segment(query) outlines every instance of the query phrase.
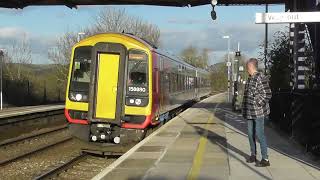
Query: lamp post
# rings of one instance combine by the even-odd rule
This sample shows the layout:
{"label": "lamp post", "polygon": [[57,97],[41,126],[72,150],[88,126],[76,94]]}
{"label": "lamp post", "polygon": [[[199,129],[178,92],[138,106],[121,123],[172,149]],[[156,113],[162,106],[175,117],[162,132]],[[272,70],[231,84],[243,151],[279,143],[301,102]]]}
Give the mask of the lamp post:
{"label": "lamp post", "polygon": [[3,107],[3,85],[2,87],[3,82],[2,84],[3,78],[3,68],[4,54],[4,50],[2,49],[0,49],[0,64],[1,62],[0,67],[0,107],[2,111]]}
{"label": "lamp post", "polygon": [[[268,45],[268,25],[266,22],[265,27],[265,38],[264,47],[265,45],[264,50],[264,67],[265,65],[264,69],[264,72],[266,75],[267,71],[267,61]],[[265,11],[267,14],[269,10],[268,8],[268,4],[266,4]]]}
{"label": "lamp post", "polygon": [[85,35],[85,33],[83,32],[79,32],[77,35],[77,42],[80,42],[81,38],[81,35]]}
{"label": "lamp post", "polygon": [[228,48],[227,61],[228,77],[228,101],[229,103],[231,98],[230,95],[230,73],[231,75],[230,70],[231,66],[230,57],[230,36],[223,36],[224,39],[228,39]]}

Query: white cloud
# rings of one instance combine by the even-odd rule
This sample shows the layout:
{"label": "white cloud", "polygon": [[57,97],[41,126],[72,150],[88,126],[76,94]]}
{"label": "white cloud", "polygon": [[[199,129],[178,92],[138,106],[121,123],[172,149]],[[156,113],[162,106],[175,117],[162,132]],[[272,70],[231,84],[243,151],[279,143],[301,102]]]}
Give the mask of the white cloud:
{"label": "white cloud", "polygon": [[[264,25],[257,25],[249,23],[239,23],[237,24],[214,24],[214,26],[210,26],[205,28],[192,30],[162,30],[161,36],[161,40],[162,48],[169,49],[175,53],[179,53],[183,49],[191,45],[200,48],[208,48],[214,51],[210,55],[211,58],[215,58],[210,62],[219,62],[223,56],[226,52],[227,48],[227,40],[222,38],[223,35],[231,35],[231,51],[236,50],[238,41],[241,45],[241,50],[245,54],[249,56],[257,56],[258,54],[259,45],[264,42]],[[272,39],[272,34],[275,32],[284,28],[284,25],[273,25],[269,27],[269,40]]]}
{"label": "white cloud", "polygon": [[0,27],[0,38],[10,38],[19,39],[19,37],[23,36],[27,36],[28,33],[22,29],[21,28],[13,27]]}
{"label": "white cloud", "polygon": [[23,39],[30,43],[31,52],[32,54],[33,62],[38,63],[48,63],[49,61],[47,56],[48,52],[48,49],[53,46],[55,41],[56,37],[48,37],[36,35],[17,27],[0,27],[0,49],[10,49],[14,43],[16,43],[22,41]]}

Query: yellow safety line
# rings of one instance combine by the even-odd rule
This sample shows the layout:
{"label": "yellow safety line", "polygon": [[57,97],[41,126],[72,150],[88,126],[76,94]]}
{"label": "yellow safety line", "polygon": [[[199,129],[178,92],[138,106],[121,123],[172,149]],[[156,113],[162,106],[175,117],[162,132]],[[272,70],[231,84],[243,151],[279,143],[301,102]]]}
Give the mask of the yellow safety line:
{"label": "yellow safety line", "polygon": [[201,168],[202,163],[203,161],[203,157],[205,152],[207,141],[208,131],[208,127],[210,123],[211,125],[213,118],[213,116],[210,116],[205,127],[206,130],[204,134],[200,139],[199,145],[193,161],[193,164],[191,170],[189,171],[188,178],[186,179],[191,180],[195,180],[198,178]]}

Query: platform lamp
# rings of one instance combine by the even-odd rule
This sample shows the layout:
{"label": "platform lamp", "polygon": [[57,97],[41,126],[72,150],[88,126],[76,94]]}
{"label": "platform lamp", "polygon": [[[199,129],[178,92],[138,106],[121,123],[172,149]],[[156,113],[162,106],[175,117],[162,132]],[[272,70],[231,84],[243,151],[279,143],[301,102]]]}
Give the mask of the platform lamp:
{"label": "platform lamp", "polygon": [[223,39],[228,39],[228,48],[227,61],[228,77],[228,101],[229,103],[231,98],[230,95],[230,83],[231,85],[230,80],[230,74],[231,74],[230,70],[231,66],[230,57],[230,37],[228,34],[227,36],[223,36]]}
{"label": "platform lamp", "polygon": [[3,78],[3,70],[4,54],[5,49],[4,51],[4,49],[0,49],[0,64],[1,62],[0,67],[0,107],[2,111],[3,107],[3,85],[2,87],[3,82],[2,84]]}
{"label": "platform lamp", "polygon": [[211,12],[211,16],[212,20],[216,20],[217,18],[216,13],[214,9],[217,4],[218,4],[217,0],[211,0],[212,10]]}
{"label": "platform lamp", "polygon": [[85,35],[85,33],[83,32],[78,32],[77,37],[77,42],[80,42],[81,38],[81,35]]}

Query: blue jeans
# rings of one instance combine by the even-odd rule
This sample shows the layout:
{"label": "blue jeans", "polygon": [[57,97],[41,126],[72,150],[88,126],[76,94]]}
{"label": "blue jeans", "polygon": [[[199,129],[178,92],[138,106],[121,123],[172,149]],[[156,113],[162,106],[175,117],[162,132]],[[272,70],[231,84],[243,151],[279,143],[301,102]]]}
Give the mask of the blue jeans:
{"label": "blue jeans", "polygon": [[263,159],[268,159],[267,143],[266,138],[264,132],[264,126],[265,118],[258,118],[256,119],[252,119],[247,121],[248,125],[248,136],[250,147],[251,155],[256,155],[256,137],[255,139],[256,135],[260,143],[261,154]]}

